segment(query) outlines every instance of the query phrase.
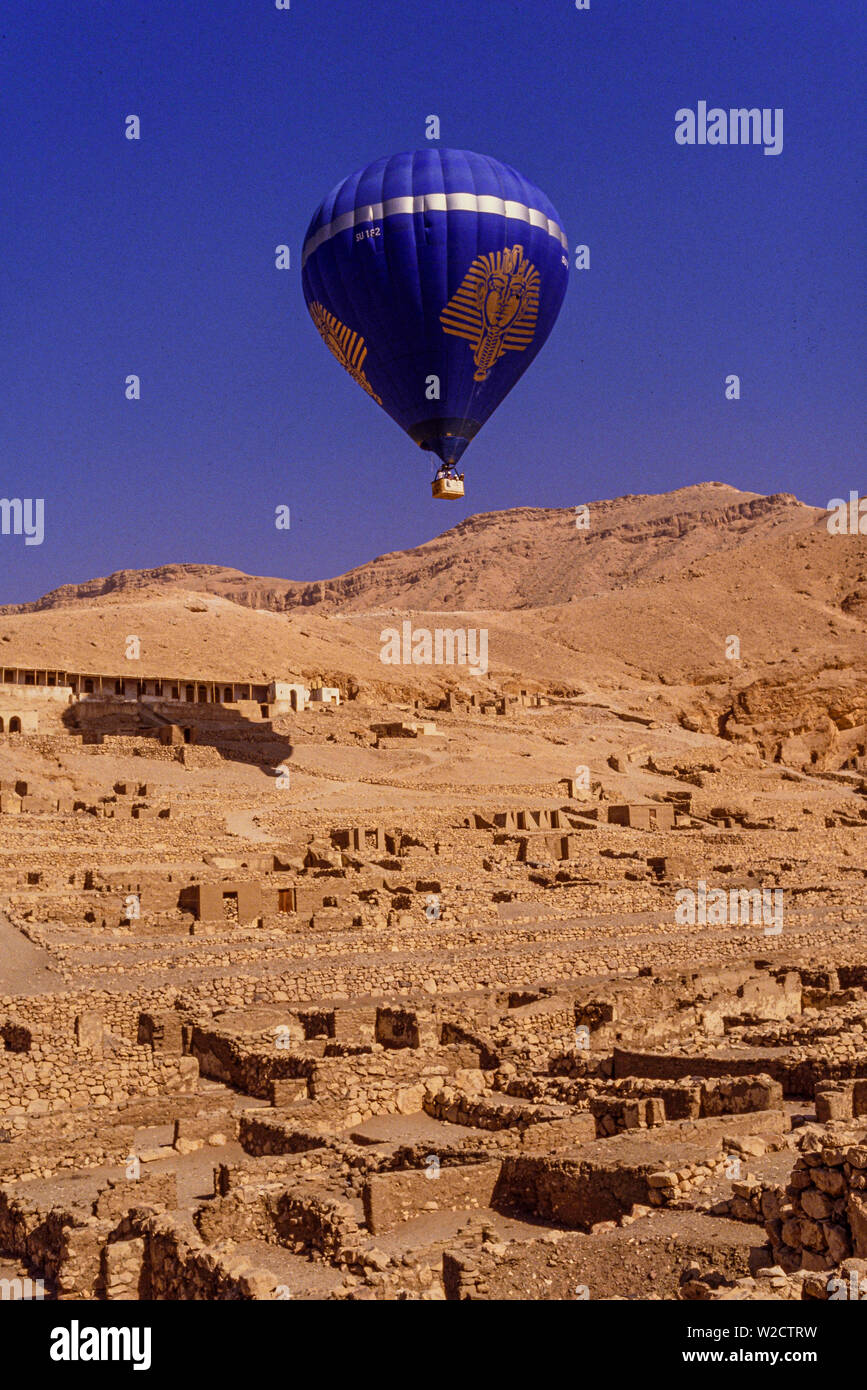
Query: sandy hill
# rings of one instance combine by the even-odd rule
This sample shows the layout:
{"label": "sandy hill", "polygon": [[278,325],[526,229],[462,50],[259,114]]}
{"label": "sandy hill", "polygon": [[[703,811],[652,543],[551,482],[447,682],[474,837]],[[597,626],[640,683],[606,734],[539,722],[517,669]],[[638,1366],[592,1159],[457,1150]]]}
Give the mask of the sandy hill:
{"label": "sandy hill", "polygon": [[[403,698],[432,689],[474,684],[464,668],[383,665],[381,632],[411,611],[416,626],[484,627],[488,631],[489,673],[475,683],[498,686],[508,679],[587,698],[617,691],[637,709],[655,699],[654,715],[695,718],[707,730],[763,725],[792,728],[867,723],[867,537],[828,535],[824,514],[786,493],[765,497],[712,482],[664,494],[590,503],[590,529],[576,528],[574,511],[524,508],[472,517],[420,547],[380,557],[342,576],[313,583],[250,576],[221,566],[177,564],[65,586],[28,605],[0,608],[0,663],[102,671],[126,670],[125,639],[134,632],[143,644],[136,674],[246,679],[299,675]],[[741,660],[726,659],[726,639],[740,638]]]}
{"label": "sandy hill", "polygon": [[0,612],[35,611],[88,601],[117,603],[183,590],[214,594],[245,606],[287,613],[299,607],[358,612],[383,606],[502,610],[562,603],[646,581],[669,579],[683,572],[690,562],[730,551],[752,541],[766,542],[809,530],[822,515],[786,493],[766,498],[718,483],[707,483],[666,494],[602,500],[589,505],[589,529],[577,528],[575,513],[568,509],[517,509],[474,516],[415,549],[383,555],[339,577],[307,582],[252,576],[221,566],[176,564],[145,571],[123,571],[78,585],[65,585],[31,604]]}

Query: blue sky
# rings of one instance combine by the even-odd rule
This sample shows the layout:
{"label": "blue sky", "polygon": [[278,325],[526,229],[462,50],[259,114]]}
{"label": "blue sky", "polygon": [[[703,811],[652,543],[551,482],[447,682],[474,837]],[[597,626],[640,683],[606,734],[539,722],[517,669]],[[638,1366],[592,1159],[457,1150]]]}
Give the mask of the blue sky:
{"label": "blue sky", "polygon": [[[333,576],[382,552],[419,544],[470,513],[520,506],[568,506],[606,496],[661,491],[712,478],[760,492],[791,491],[817,506],[866,482],[857,462],[864,401],[863,108],[857,93],[865,40],[864,9],[849,0],[628,0],[592,0],[589,12],[566,0],[293,0],[287,12],[267,0],[86,0],[74,6],[6,0],[0,20],[0,316],[0,496],[45,499],[44,544],[0,535],[0,602],[26,601],[63,582],[178,561],[208,562],[297,579]],[[571,245],[590,245],[590,270],[572,270],[564,307],[545,349],[466,452],[467,505],[430,501],[430,461],[330,358],[307,315],[300,286],[300,246],[312,212],[336,181],[382,154],[424,146],[426,116],[439,115],[442,145],[478,150],[514,166],[545,191],[561,214]],[[674,140],[676,110],[698,104],[784,108],[784,149],[778,157],[754,147],[680,147]],[[274,247],[292,247],[293,270],[275,270]],[[127,374],[141,376],[142,400],[124,399]],[[741,400],[725,400],[726,374],[741,376]],[[127,114],[141,117],[141,140],[123,137]],[[274,507],[291,507],[291,529],[274,528]]]}

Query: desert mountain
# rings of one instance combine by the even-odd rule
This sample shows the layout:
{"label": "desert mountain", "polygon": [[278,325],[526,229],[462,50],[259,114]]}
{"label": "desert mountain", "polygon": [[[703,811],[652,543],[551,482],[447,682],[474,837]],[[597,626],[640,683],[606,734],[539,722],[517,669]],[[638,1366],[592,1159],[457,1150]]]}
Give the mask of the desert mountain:
{"label": "desert mountain", "polygon": [[508,610],[559,604],[641,583],[669,580],[685,572],[689,564],[716,555],[728,555],[751,541],[764,544],[811,530],[824,515],[787,494],[765,497],[712,482],[659,495],[631,496],[589,503],[588,526],[579,527],[573,510],[524,508],[472,516],[436,538],[411,550],[383,555],[338,577],[307,582],[252,576],[216,565],[178,564],[145,571],[120,571],[107,577],[58,588],[32,604],[0,612],[36,611],[87,601],[121,602],[184,590],[213,594],[248,607],[288,613],[299,607],[358,612],[384,607],[423,609]]}
{"label": "desert mountain", "polygon": [[[522,509],[473,516],[420,547],[379,557],[341,576],[313,583],[258,577],[215,565],[179,564],[145,571],[128,571],[55,590],[34,603],[0,609],[0,663],[110,672],[125,668],[125,638],[134,632],[142,643],[135,674],[247,679],[297,675],[405,699],[450,687],[514,682],[584,700],[616,699],[624,708],[756,743],[766,755],[779,755],[780,740],[797,737],[828,757],[841,729],[858,730],[867,720],[867,537],[829,535],[824,513],[785,493],[764,497],[715,482],[654,496],[632,496],[589,504],[589,527],[577,526],[574,509]],[[382,664],[382,633],[411,613],[416,627],[480,627],[488,631],[489,670],[474,681],[464,667]],[[740,641],[740,658],[730,656],[732,636]]]}

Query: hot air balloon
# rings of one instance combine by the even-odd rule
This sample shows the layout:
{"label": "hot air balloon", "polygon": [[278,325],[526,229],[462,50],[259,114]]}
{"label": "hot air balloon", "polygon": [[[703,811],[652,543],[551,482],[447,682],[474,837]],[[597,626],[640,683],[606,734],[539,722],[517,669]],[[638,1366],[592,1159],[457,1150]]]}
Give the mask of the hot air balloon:
{"label": "hot air balloon", "polygon": [[326,345],[355,381],[424,449],[433,451],[443,463],[432,486],[434,497],[447,500],[464,496],[463,475],[455,472],[466,447],[533,360],[551,331],[564,297],[568,273],[568,243],[559,216],[546,196],[519,173],[493,158],[468,151],[430,148],[382,158],[341,181],[323,201],[308,227],[302,254],[302,285],[309,312]]}

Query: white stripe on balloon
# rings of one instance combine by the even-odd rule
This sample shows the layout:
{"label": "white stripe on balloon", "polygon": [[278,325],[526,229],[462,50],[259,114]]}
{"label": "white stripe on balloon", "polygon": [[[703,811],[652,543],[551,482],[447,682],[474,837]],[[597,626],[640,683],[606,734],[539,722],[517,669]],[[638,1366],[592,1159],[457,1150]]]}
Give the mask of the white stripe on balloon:
{"label": "white stripe on balloon", "polygon": [[316,231],[305,243],[302,256],[302,267],[319,246],[343,230],[381,220],[392,215],[431,211],[461,211],[496,214],[544,229],[568,250],[569,243],[564,232],[557,223],[539,210],[520,203],[488,195],[451,192],[399,197],[382,203],[362,205],[336,218]]}

